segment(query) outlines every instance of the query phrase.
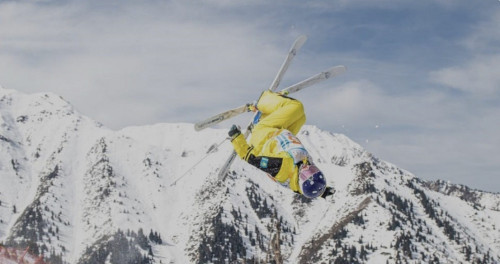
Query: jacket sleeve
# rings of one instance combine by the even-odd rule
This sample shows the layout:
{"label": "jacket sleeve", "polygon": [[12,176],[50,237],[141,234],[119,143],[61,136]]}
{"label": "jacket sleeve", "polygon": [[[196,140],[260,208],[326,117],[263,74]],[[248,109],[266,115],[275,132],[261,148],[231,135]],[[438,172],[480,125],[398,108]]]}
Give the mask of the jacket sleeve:
{"label": "jacket sleeve", "polygon": [[289,181],[289,188],[296,192],[300,192],[300,189],[298,185],[298,168],[294,165],[293,160],[286,152],[275,153],[274,156],[272,152],[266,153],[262,156],[256,156],[256,154],[253,147],[249,145],[243,135],[241,134],[234,138],[231,142],[235,150],[239,157],[247,162],[272,176],[277,181],[283,183]]}
{"label": "jacket sleeve", "polygon": [[240,158],[244,160],[247,160],[249,155],[253,149],[253,147],[249,146],[245,138],[242,134],[240,134],[235,138],[231,141],[231,142],[234,148],[234,149]]}
{"label": "jacket sleeve", "polygon": [[273,157],[272,155],[266,156],[256,156],[253,146],[249,146],[243,135],[240,134],[235,138],[231,141],[235,150],[239,157],[246,161],[250,164],[269,174],[274,178],[278,175],[281,170],[283,162],[283,157]]}

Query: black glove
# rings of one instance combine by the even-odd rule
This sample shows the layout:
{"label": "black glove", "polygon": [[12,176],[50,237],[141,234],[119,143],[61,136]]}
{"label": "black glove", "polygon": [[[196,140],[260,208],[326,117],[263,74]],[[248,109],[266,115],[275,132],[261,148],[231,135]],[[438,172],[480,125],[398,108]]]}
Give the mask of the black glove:
{"label": "black glove", "polygon": [[237,126],[233,124],[231,128],[228,133],[228,134],[232,141],[234,139],[241,134],[241,132],[238,126]]}
{"label": "black glove", "polygon": [[332,195],[336,192],[334,188],[330,187],[326,187],[325,191],[324,192],[321,196],[322,198],[326,198],[328,196]]}

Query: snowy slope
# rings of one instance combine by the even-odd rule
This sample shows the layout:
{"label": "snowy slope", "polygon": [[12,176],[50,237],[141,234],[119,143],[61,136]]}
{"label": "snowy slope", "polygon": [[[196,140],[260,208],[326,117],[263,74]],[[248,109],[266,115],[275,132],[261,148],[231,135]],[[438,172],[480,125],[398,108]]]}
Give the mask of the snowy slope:
{"label": "snowy slope", "polygon": [[[499,263],[500,254],[500,195],[475,190],[445,182],[426,182],[391,164],[378,159],[344,135],[330,133],[311,126],[306,126],[298,135],[337,192],[329,199],[306,200],[275,184],[263,173],[238,159],[233,166],[230,177],[223,183],[216,181],[217,170],[232,149],[227,141],[196,166],[191,168],[226,137],[226,130],[212,129],[195,132],[192,124],[160,124],[113,131],[78,113],[68,102],[54,94],[25,94],[0,87],[0,243],[12,247],[24,248],[29,245],[35,255],[41,253],[52,263],[241,263],[247,261],[298,263],[327,263],[336,261],[368,263],[395,263],[399,260],[417,262],[467,263],[472,262]],[[184,176],[174,186],[170,186],[179,176]]]}

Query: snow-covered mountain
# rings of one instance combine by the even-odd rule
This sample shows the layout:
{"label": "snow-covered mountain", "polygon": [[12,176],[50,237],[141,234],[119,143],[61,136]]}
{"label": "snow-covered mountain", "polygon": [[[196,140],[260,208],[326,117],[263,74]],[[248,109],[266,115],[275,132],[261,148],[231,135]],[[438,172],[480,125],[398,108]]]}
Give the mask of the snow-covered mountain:
{"label": "snow-covered mountain", "polygon": [[[68,102],[54,94],[26,94],[0,88],[0,244],[11,247],[29,248],[35,254],[43,254],[50,263],[403,263],[500,263],[500,194],[488,193],[441,181],[427,182],[385,161],[381,161],[345,136],[324,131],[312,126],[305,126],[299,137],[337,192],[327,199],[307,200],[274,183],[258,170],[239,160],[233,165],[230,177],[223,183],[216,180],[217,171],[232,149],[227,141],[214,149],[226,136],[226,130],[216,128],[195,133],[192,124],[160,124],[113,131],[78,113]],[[170,184],[183,175],[175,185]]]}

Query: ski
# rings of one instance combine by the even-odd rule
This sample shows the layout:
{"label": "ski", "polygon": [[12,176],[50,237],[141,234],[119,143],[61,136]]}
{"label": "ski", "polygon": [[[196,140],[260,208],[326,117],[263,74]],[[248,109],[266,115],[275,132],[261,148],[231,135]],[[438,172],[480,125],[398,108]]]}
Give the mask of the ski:
{"label": "ski", "polygon": [[311,86],[324,80],[334,77],[343,73],[346,71],[346,67],[342,65],[338,66],[336,66],[315,75],[311,77],[300,82],[290,86],[280,91],[280,93],[285,95],[297,92],[303,89]]}
{"label": "ski", "polygon": [[271,85],[268,89],[268,90],[273,91],[275,91],[279,85],[285,73],[288,69],[288,68],[291,64],[292,59],[295,57],[298,51],[303,45],[307,39],[306,35],[301,35],[296,39],[291,48],[286,58]]}
{"label": "ski", "polygon": [[[271,85],[268,89],[274,92],[279,85],[284,75],[291,63],[293,58],[295,57],[298,51],[303,45],[307,39],[306,35],[301,35],[295,40],[277,74]],[[195,124],[195,130],[198,131],[205,129],[205,128],[213,126],[223,121],[238,115],[247,111],[249,104],[245,104],[245,105],[229,110],[211,117],[205,120],[199,122]]]}
{"label": "ski", "polygon": [[214,125],[243,113],[247,112],[250,105],[246,104],[241,106],[221,113],[199,122],[195,124],[195,131],[199,131],[208,127],[214,126]]}
{"label": "ski", "polygon": [[[301,35],[295,40],[278,72],[271,85],[268,89],[270,91],[275,91],[280,83],[284,75],[291,63],[294,57],[296,56],[297,52],[303,45],[307,39],[307,36]],[[237,153],[233,150],[231,154],[219,171],[218,177],[221,181],[225,180],[228,171],[230,167],[237,155]],[[257,111],[252,119],[249,124],[246,131],[245,130],[244,137],[247,138],[250,134],[251,130],[253,126],[253,122],[256,116],[260,114]]]}
{"label": "ski", "polygon": [[[331,68],[312,76],[311,77],[300,82],[290,86],[280,91],[280,93],[285,94],[285,95],[294,93],[320,82],[341,74],[346,71],[346,66],[336,66]],[[231,118],[243,113],[247,112],[249,107],[252,103],[248,103],[241,106],[218,114],[211,117],[205,120],[199,122],[195,124],[195,130],[198,131],[205,129],[205,128],[213,126],[223,121]]]}

